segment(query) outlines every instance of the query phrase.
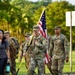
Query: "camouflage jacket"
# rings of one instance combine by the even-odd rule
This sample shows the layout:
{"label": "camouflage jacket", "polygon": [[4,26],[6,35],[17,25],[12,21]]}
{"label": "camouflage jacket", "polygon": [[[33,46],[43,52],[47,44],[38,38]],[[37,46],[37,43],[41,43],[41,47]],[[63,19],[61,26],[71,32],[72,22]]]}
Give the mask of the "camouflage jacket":
{"label": "camouflage jacket", "polygon": [[30,40],[26,40],[28,41],[25,41],[25,43],[23,47],[23,52],[27,53],[25,54],[28,55],[29,57],[33,57],[33,49],[34,47],[30,45],[29,44]]}
{"label": "camouflage jacket", "polygon": [[[32,46],[35,48],[33,49],[35,56],[35,58],[41,58],[39,57],[44,58],[45,57],[45,53],[48,48],[48,40],[46,39],[41,35],[37,36],[39,37],[34,37],[32,42]],[[36,44],[36,42],[37,42],[37,43]]]}
{"label": "camouflage jacket", "polygon": [[50,43],[50,54],[49,52],[50,56],[54,56],[59,58],[60,57],[68,57],[69,55],[68,45],[68,41],[65,35],[61,34],[58,36],[54,35],[52,38],[51,42]]}
{"label": "camouflage jacket", "polygon": [[[41,58],[39,57],[44,57],[45,56],[45,52],[48,48],[48,40],[46,40],[43,36],[39,35],[38,37],[33,37],[32,43],[31,44],[27,51],[30,49],[30,50],[31,53],[29,53],[33,55],[33,57]],[[29,40],[28,43],[25,45],[24,52],[27,48],[27,44],[28,46]],[[37,41],[37,44],[34,43]]]}
{"label": "camouflage jacket", "polygon": [[10,38],[8,40],[9,45],[10,55],[11,59],[15,59],[16,57],[16,49],[14,41]]}

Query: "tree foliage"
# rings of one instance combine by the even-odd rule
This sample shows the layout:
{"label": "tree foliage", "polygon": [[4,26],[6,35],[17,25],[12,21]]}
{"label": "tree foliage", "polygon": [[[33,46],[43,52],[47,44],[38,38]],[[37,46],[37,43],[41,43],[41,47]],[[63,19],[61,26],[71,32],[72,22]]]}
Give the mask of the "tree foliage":
{"label": "tree foliage", "polygon": [[[61,2],[55,2],[47,6],[47,20],[48,20],[47,24],[48,28],[48,31],[51,32],[52,35],[54,33],[49,30],[53,30],[55,26],[59,26],[57,25],[61,26],[62,30],[62,33],[66,35],[69,41],[70,37],[69,38],[70,34],[70,30],[69,27],[66,27],[66,12],[69,11],[74,11],[74,6],[71,4],[65,1]],[[73,30],[74,32],[74,29]],[[74,36],[73,35],[73,37],[74,37]]]}
{"label": "tree foliage", "polygon": [[[57,2],[58,1],[54,2],[50,4],[47,6],[46,7],[46,21],[47,29],[49,34],[54,35],[54,27],[57,26],[61,26],[62,30],[62,33],[66,35],[69,41],[70,37],[70,27],[66,27],[66,12],[69,11],[74,11],[75,9],[74,10],[74,5],[71,4],[65,1]],[[42,7],[37,10],[36,11],[34,15],[33,19],[35,19],[34,23],[37,23],[39,19],[39,15],[41,14],[41,10],[43,10],[43,7]],[[74,36],[72,37],[75,38],[75,32],[74,34],[75,30],[75,27],[73,27],[72,33],[73,35]],[[74,45],[75,41],[74,39],[73,39],[73,45]]]}
{"label": "tree foliage", "polygon": [[[65,22],[65,15],[66,11],[69,11],[74,10],[74,6],[73,6],[67,2],[55,2],[51,4],[49,4],[46,8],[46,18],[47,24],[46,22],[49,33],[50,31],[50,30],[54,28],[54,27],[59,25],[64,29],[63,27],[66,27]],[[37,10],[36,11],[34,15],[33,19],[39,20],[39,17],[42,11],[40,10],[43,10],[43,7],[42,7]],[[53,33],[54,32],[50,33],[53,34]],[[34,21],[34,23],[35,23],[35,22]],[[66,29],[65,28],[65,30],[66,30]]]}
{"label": "tree foliage", "polygon": [[[0,0],[0,21],[1,27],[0,25],[1,29],[7,30],[11,32],[13,36],[16,36],[16,33],[18,38],[19,35],[22,36],[27,32],[31,32],[32,30],[32,28],[34,24],[33,23],[33,19],[32,19],[34,12],[35,14],[35,10],[36,10],[40,7],[48,4],[48,1],[46,2],[42,0],[42,1],[35,2],[31,2],[27,0]],[[42,3],[44,4],[41,4]]]}
{"label": "tree foliage", "polygon": [[[69,27],[66,27],[65,15],[66,11],[71,11],[75,10],[74,5],[71,4],[65,1],[58,2],[56,1],[57,2],[52,2],[52,0],[39,0],[36,2],[32,2],[28,0],[0,0],[0,28],[2,29],[11,31],[12,35],[15,36],[20,39],[26,32],[32,32],[32,28],[34,24],[35,26],[38,22],[41,14],[44,7],[45,5],[46,9],[46,22],[48,33],[49,34],[54,35],[54,27],[59,25],[59,27],[60,25],[62,29],[62,33],[66,35],[69,41],[70,37],[69,38],[70,34]],[[73,27],[73,32],[72,30],[73,37],[74,39],[75,37],[75,27]],[[73,44],[75,44],[75,40],[73,39]]]}

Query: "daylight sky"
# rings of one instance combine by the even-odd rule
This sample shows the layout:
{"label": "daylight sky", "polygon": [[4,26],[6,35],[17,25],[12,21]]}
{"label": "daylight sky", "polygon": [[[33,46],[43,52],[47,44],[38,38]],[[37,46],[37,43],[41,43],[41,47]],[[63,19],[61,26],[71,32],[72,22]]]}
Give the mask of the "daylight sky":
{"label": "daylight sky", "polygon": [[[65,0],[70,2],[68,3],[73,3],[71,4],[75,5],[75,0],[67,0]],[[31,0],[29,1],[34,1],[34,2],[39,0]],[[53,0],[51,1],[55,1],[57,0]],[[59,0],[59,1],[60,1],[61,0]]]}

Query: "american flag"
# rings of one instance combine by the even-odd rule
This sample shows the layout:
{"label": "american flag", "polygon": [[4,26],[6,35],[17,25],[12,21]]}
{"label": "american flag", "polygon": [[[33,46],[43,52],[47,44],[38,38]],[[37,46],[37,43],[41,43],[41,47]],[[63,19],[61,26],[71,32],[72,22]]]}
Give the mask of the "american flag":
{"label": "american flag", "polygon": [[[47,40],[47,35],[46,22],[46,18],[45,9],[42,14],[39,22],[38,23],[40,30],[40,34],[46,38]],[[50,61],[48,53],[48,51],[47,49],[45,56],[45,62],[46,64]]]}
{"label": "american flag", "polygon": [[41,35],[45,37],[46,39],[47,37],[47,32],[46,25],[46,21],[45,10],[44,10],[39,22],[38,21],[39,28],[40,26],[40,31]]}

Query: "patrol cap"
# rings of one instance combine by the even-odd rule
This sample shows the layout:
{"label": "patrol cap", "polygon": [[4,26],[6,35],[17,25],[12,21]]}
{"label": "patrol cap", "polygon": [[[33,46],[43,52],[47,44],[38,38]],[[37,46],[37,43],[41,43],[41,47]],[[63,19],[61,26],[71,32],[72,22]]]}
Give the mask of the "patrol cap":
{"label": "patrol cap", "polygon": [[5,31],[4,34],[10,34],[10,32],[9,31]]}
{"label": "patrol cap", "polygon": [[35,30],[39,29],[39,26],[37,25],[35,26],[33,26],[33,30]]}
{"label": "patrol cap", "polygon": [[25,36],[26,37],[28,37],[32,35],[30,33],[26,33]]}
{"label": "patrol cap", "polygon": [[62,28],[59,26],[55,26],[54,30],[57,30]]}

